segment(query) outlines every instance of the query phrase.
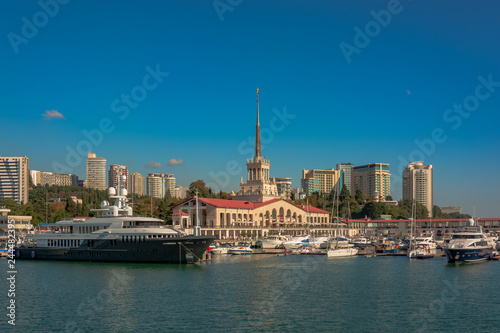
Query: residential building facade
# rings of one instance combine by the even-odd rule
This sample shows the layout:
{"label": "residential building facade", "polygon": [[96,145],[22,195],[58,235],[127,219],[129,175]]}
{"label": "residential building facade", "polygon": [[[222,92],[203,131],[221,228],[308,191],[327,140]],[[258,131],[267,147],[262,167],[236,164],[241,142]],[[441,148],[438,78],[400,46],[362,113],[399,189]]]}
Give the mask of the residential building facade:
{"label": "residential building facade", "polygon": [[292,182],[292,178],[288,177],[284,177],[282,178],[275,178],[275,182],[277,187],[278,193],[279,196],[287,200],[291,200],[292,188],[291,189]]}
{"label": "residential building facade", "polygon": [[14,200],[19,203],[28,203],[29,197],[28,193],[30,173],[29,172],[29,160],[26,156],[20,157],[4,157],[0,156],[0,198],[9,198]]}
{"label": "residential building facade", "polygon": [[354,195],[353,191],[352,182],[352,176],[354,168],[354,165],[350,163],[340,163],[336,165],[336,170],[340,170],[343,171],[343,178],[344,184],[349,191],[351,195]]}
{"label": "residential building facade", "polygon": [[173,174],[154,173],[150,173],[146,179],[147,189],[147,195],[157,198],[163,198],[167,196],[168,192],[172,198],[175,196],[175,182],[176,180]]}
{"label": "residential building facade", "polygon": [[123,186],[128,190],[129,179],[128,178],[128,170],[126,166],[122,165],[113,164],[109,166],[108,177],[108,187],[112,187],[117,188],[118,184],[118,177],[121,176],[126,176]]}
{"label": "residential building facade", "polygon": [[432,165],[424,165],[424,161],[419,161],[417,162],[411,162],[407,165],[402,174],[403,188],[403,199],[414,199],[426,207],[431,218],[433,214],[433,170]]}
{"label": "residential building facade", "polygon": [[143,196],[146,194],[145,187],[145,176],[137,172],[133,172],[135,173],[131,173],[128,177],[128,187],[127,189],[129,193],[134,194],[139,196]]}
{"label": "residential building facade", "polygon": [[352,175],[352,185],[354,194],[357,190],[361,190],[368,199],[376,201],[384,201],[387,197],[391,195],[391,188],[389,164],[385,163],[371,163],[369,164],[354,167]]}
{"label": "residential building facade", "polygon": [[56,173],[46,172],[34,170],[30,170],[30,174],[34,185],[39,185],[43,186],[47,185],[70,186],[79,186],[78,176],[74,174],[70,174]]}
{"label": "residential building facade", "polygon": [[96,157],[95,153],[89,152],[86,162],[86,175],[87,187],[100,190],[107,190],[106,183],[106,158]]}
{"label": "residential building facade", "polygon": [[183,199],[187,197],[189,191],[189,187],[185,186],[177,185],[175,188],[175,198],[178,199]]}
{"label": "residential building facade", "polygon": [[302,177],[301,181],[302,191],[308,196],[315,192],[318,192],[322,194],[329,194],[333,189],[338,187],[339,191],[343,190],[342,189],[343,179],[343,171],[337,170],[333,169],[319,170],[321,169],[308,170],[304,169],[302,172]]}

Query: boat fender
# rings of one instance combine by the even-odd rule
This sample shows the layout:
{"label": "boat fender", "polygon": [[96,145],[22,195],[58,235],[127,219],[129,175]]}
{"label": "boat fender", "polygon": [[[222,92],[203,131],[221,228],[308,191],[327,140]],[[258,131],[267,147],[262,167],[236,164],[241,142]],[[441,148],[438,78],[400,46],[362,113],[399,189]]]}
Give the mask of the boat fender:
{"label": "boat fender", "polygon": [[32,251],[31,254],[31,258],[34,259],[35,257],[35,251]]}

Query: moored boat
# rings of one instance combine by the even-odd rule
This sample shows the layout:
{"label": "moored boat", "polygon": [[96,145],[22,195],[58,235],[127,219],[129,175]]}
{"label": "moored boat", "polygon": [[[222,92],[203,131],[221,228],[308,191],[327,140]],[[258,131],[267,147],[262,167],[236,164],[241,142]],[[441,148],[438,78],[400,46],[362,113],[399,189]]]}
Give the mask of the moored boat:
{"label": "moored boat", "polygon": [[283,242],[283,246],[285,247],[286,251],[293,251],[297,249],[301,246],[308,245],[309,243],[309,236],[299,236],[297,237],[293,237],[287,241]]}
{"label": "moored boat", "polygon": [[345,257],[356,256],[358,253],[358,249],[354,247],[340,247],[338,248],[332,248],[327,250],[327,256],[328,258],[335,257]]}
{"label": "moored boat", "polygon": [[118,195],[113,187],[109,189],[110,198],[116,198],[114,205],[109,205],[107,201],[101,202],[101,208],[92,210],[96,212],[101,212],[102,216],[91,218],[74,218],[60,221],[48,226],[47,230],[28,234],[21,245],[17,246],[14,251],[16,259],[79,261],[114,262],[153,263],[193,263],[199,260],[215,238],[214,236],[199,236],[199,229],[195,228],[195,235],[187,235],[182,231],[163,225],[163,220],[150,217],[138,217],[132,215],[132,208],[127,204],[126,193],[122,180],[119,176]]}
{"label": "moored boat", "polygon": [[494,246],[488,242],[487,236],[483,231],[482,227],[476,224],[474,220],[471,219],[468,226],[454,233],[448,245],[443,248],[449,263],[462,262],[474,262],[483,261],[492,258],[495,254]]}
{"label": "moored boat", "polygon": [[274,249],[280,246],[286,241],[288,240],[288,237],[287,237],[280,234],[278,235],[268,235],[266,238],[262,239],[262,248],[265,249]]}
{"label": "moored boat", "polygon": [[229,254],[238,255],[246,255],[254,253],[251,247],[251,244],[246,242],[241,242],[234,246],[229,248],[227,253]]}

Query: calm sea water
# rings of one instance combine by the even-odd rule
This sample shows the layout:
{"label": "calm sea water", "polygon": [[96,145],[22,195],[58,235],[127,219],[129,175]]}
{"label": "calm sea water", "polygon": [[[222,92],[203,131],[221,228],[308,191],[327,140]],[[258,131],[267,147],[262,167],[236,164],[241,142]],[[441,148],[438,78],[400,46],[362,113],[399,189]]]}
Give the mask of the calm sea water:
{"label": "calm sea water", "polygon": [[[0,327],[0,331],[39,332],[130,332],[145,331],[200,332],[217,331],[334,332],[500,332],[500,292],[498,286],[500,274],[500,261],[456,265],[447,264],[445,258],[409,261],[406,257],[328,259],[324,256],[290,256],[255,255],[251,256],[216,256],[212,262],[193,265],[162,265],[116,264],[28,261],[17,261],[16,300],[16,327],[7,324],[6,309]],[[4,303],[3,310],[7,305],[7,282],[1,284]],[[0,263],[6,277],[6,261],[2,259]]]}

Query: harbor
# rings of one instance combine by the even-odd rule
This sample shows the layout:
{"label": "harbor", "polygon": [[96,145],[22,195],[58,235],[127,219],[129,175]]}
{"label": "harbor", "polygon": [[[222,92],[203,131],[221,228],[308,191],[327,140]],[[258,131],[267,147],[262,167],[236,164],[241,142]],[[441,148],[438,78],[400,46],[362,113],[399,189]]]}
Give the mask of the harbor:
{"label": "harbor", "polygon": [[[263,255],[214,255],[211,260],[193,265],[181,265],[98,263],[43,261],[18,261],[18,299],[23,305],[19,312],[17,325],[31,331],[62,331],[69,332],[114,330],[125,331],[150,331],[160,327],[162,331],[186,331],[207,331],[310,331],[313,325],[315,331],[344,332],[372,332],[383,327],[393,327],[415,332],[421,331],[457,332],[473,322],[479,324],[473,332],[494,332],[500,323],[489,311],[470,311],[474,306],[495,311],[500,292],[494,285],[482,281],[495,281],[500,272],[500,266],[496,260],[477,264],[448,264],[444,257],[427,260],[411,260],[398,256],[357,257],[331,260],[325,256],[295,255]],[[66,283],[56,285],[58,292],[54,292],[54,275]],[[144,320],[137,313],[148,313],[147,317],[156,320]],[[43,300],[51,300],[42,307]]]}

